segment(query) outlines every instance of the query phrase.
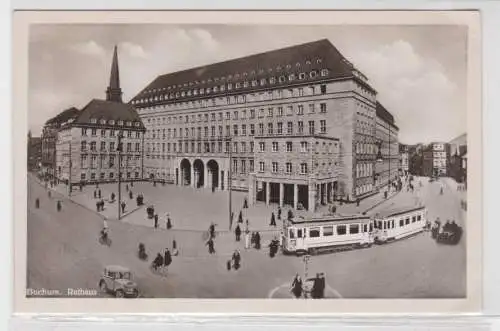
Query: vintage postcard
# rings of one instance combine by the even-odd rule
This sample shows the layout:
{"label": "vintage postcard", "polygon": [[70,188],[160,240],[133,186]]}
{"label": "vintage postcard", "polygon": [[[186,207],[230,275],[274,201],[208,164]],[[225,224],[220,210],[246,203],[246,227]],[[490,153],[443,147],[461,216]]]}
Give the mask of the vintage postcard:
{"label": "vintage postcard", "polygon": [[443,313],[479,311],[481,300],[481,113],[480,18],[477,12],[386,12],[284,11],[60,12],[16,12],[14,16],[15,220],[15,306],[17,312],[154,313]]}

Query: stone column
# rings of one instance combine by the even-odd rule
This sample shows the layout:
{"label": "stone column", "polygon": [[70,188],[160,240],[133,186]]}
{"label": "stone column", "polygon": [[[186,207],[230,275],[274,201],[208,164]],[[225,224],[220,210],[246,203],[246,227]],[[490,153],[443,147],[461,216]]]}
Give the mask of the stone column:
{"label": "stone column", "polygon": [[255,178],[255,174],[249,174],[248,183],[248,202],[249,206],[254,205],[255,203],[256,198],[256,194],[257,184]]}
{"label": "stone column", "polygon": [[283,207],[284,201],[284,185],[283,183],[279,183],[279,206],[282,207]]}
{"label": "stone column", "polygon": [[309,185],[308,195],[308,199],[309,211],[314,212],[316,211],[316,207],[317,197],[316,198],[317,190],[317,186],[315,182],[315,181],[310,180]]}
{"label": "stone column", "polygon": [[204,188],[210,188],[209,181],[209,172],[211,171],[209,171],[207,166],[205,164],[204,167]]}
{"label": "stone column", "polygon": [[191,174],[191,186],[194,188],[196,188],[197,170],[196,172],[193,165],[191,168],[192,169]]}
{"label": "stone column", "polygon": [[270,183],[268,182],[264,182],[265,184],[266,190],[265,195],[266,205],[269,205],[270,199]]}
{"label": "stone column", "polygon": [[298,207],[298,184],[293,184],[293,189],[294,187],[293,191],[294,191],[293,195],[294,200],[292,201],[294,201],[294,205],[293,206],[296,211]]}

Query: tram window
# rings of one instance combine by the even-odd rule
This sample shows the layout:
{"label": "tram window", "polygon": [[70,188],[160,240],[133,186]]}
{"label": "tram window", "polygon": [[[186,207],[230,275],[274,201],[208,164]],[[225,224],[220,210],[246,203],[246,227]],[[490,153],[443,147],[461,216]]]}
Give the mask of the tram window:
{"label": "tram window", "polygon": [[363,232],[367,233],[366,232],[368,231],[368,227],[367,224],[364,224],[363,227]]}
{"label": "tram window", "polygon": [[289,235],[290,239],[294,239],[294,230],[292,229],[289,230]]}
{"label": "tram window", "polygon": [[333,234],[333,226],[324,226],[323,229],[323,236],[332,236]]}
{"label": "tram window", "polygon": [[416,221],[416,216],[413,216],[412,219],[412,223],[415,223]]}
{"label": "tram window", "polygon": [[297,232],[297,238],[302,238],[302,229],[298,229]]}
{"label": "tram window", "polygon": [[355,234],[359,233],[359,224],[351,224],[349,230],[350,234]]}
{"label": "tram window", "polygon": [[387,228],[387,224],[385,220],[383,223],[383,229],[385,230]]}
{"label": "tram window", "polygon": [[312,237],[319,237],[320,235],[320,229],[318,228],[311,228],[309,231],[309,236]]}
{"label": "tram window", "polygon": [[399,224],[400,227],[404,226],[404,219],[400,219]]}
{"label": "tram window", "polygon": [[391,220],[392,228],[395,228],[395,224],[394,220]]}
{"label": "tram window", "polygon": [[340,235],[345,235],[346,233],[346,226],[344,225],[338,225],[337,228],[337,234]]}
{"label": "tram window", "polygon": [[410,222],[410,218],[406,218],[405,223],[407,226]]}
{"label": "tram window", "polygon": [[417,216],[417,221],[421,221],[421,217],[422,218],[420,214]]}
{"label": "tram window", "polygon": [[369,228],[370,232],[373,232],[373,223],[370,223],[370,227]]}
{"label": "tram window", "polygon": [[382,221],[379,221],[378,224],[378,229],[382,229]]}

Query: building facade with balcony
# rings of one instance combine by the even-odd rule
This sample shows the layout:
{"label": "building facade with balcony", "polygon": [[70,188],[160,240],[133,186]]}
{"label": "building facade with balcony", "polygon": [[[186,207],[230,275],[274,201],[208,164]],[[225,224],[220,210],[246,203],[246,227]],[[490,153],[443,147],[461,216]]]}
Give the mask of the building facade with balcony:
{"label": "building facade with balcony", "polygon": [[433,142],[426,146],[423,151],[423,163],[422,167],[424,176],[447,176],[450,157],[450,147],[448,143],[438,142]]}
{"label": "building facade with balcony", "polygon": [[[309,193],[304,193],[304,187],[314,187],[315,201],[324,201],[331,197],[352,201],[375,190],[373,173],[376,153],[376,91],[368,84],[368,79],[351,64],[327,39],[159,76],[129,102],[134,106],[146,127],[144,169],[146,178],[163,178],[179,185],[227,189],[229,184],[234,189],[249,191],[251,201],[256,201],[258,196],[268,201],[281,200],[293,205],[309,205]],[[317,145],[323,146],[323,142],[336,156],[329,162],[313,162]],[[301,152],[301,143],[308,143],[311,151]],[[307,164],[307,173],[300,173],[303,162]],[[284,153],[271,151],[274,145]],[[309,176],[316,186],[308,184]],[[263,195],[262,190],[267,188],[268,182],[270,187]],[[265,171],[259,171],[262,161]],[[292,152],[286,152],[291,143]],[[260,153],[261,142],[265,147]]]}
{"label": "building facade with balcony", "polygon": [[[88,183],[113,182],[117,180],[120,172],[122,180],[143,180],[142,160],[143,143],[145,128],[134,108],[128,104],[122,102],[119,81],[117,50],[115,46],[110,78],[110,84],[107,90],[106,100],[93,99],[81,110],[68,117],[67,121],[61,124],[57,131],[56,146],[56,177],[60,180],[74,184],[83,182]],[[119,141],[121,141],[121,151],[119,151]]]}

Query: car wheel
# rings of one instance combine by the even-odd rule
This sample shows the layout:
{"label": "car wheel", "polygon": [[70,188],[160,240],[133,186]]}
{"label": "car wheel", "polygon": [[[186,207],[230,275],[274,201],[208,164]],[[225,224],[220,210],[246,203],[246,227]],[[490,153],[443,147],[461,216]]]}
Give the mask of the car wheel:
{"label": "car wheel", "polygon": [[117,290],[115,293],[115,297],[118,298],[123,298],[124,296],[124,292],[121,290]]}
{"label": "car wheel", "polygon": [[99,287],[101,291],[102,292],[106,293],[107,291],[107,287],[105,282],[103,281],[101,281],[99,285]]}

